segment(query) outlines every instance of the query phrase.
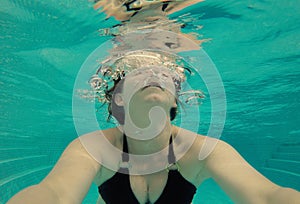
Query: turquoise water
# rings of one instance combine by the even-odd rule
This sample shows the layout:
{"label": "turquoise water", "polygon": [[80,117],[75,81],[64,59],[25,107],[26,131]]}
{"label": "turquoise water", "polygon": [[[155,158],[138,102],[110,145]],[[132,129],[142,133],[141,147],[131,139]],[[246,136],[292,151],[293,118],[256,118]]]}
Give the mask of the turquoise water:
{"label": "turquoise water", "polygon": [[[224,83],[227,101],[227,117],[222,139],[230,143],[258,170],[273,181],[281,185],[293,187],[300,190],[300,118],[299,113],[300,103],[300,70],[299,66],[300,56],[300,5],[298,1],[291,0],[283,1],[271,1],[259,0],[235,1],[207,0],[172,16],[173,18],[189,12],[182,20],[187,22],[184,32],[195,31],[207,38],[213,38],[210,42],[204,43],[204,48],[216,65]],[[61,1],[55,0],[44,1],[22,0],[2,0],[0,8],[1,41],[0,110],[0,135],[1,139],[0,150],[0,203],[5,203],[9,197],[24,187],[39,182],[50,170],[67,144],[77,137],[73,122],[72,111],[72,92],[77,72],[87,56],[109,37],[99,37],[97,29],[118,24],[114,19],[104,20],[105,16],[94,11],[88,1],[80,0],[75,2],[68,0]],[[208,181],[199,187],[194,203],[209,204],[232,203],[212,181]],[[84,203],[95,203],[97,188],[93,185]],[[204,115],[199,132],[205,135],[211,118]],[[200,30],[196,30],[199,25],[204,27]],[[205,114],[205,101],[202,108]]]}

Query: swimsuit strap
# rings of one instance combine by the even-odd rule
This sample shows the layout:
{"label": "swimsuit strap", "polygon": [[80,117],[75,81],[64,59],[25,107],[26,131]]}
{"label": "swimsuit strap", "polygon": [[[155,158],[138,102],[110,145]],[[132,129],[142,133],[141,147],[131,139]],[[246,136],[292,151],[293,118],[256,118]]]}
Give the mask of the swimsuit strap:
{"label": "swimsuit strap", "polygon": [[173,143],[172,138],[173,140],[172,134],[170,137],[169,143],[169,147],[168,162],[170,164],[172,164],[176,163],[176,157],[174,152]]}
{"label": "swimsuit strap", "polygon": [[[173,140],[172,142],[173,138],[171,134],[169,142],[168,164],[172,164],[176,163],[176,159],[173,147]],[[128,162],[129,160],[128,148],[127,137],[124,133],[123,136],[123,149],[122,158],[122,162]]]}
{"label": "swimsuit strap", "polygon": [[128,148],[127,137],[124,133],[123,136],[123,147],[122,158],[122,162],[128,162],[129,160]]}

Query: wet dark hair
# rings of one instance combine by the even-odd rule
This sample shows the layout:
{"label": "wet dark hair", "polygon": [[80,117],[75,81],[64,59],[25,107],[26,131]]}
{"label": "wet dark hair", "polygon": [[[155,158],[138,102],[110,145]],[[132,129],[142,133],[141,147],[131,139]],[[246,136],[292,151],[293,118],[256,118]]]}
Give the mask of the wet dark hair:
{"label": "wet dark hair", "polygon": [[[117,121],[118,121],[120,125],[124,125],[125,115],[123,106],[120,106],[115,103],[115,95],[118,93],[122,93],[124,84],[125,78],[121,79],[122,78],[118,78],[118,79],[113,81],[114,84],[113,87],[105,92],[105,96],[108,102],[107,101],[108,107],[108,111],[109,115],[108,116],[107,121],[110,121],[113,116]],[[172,107],[170,110],[170,120],[172,121],[176,118],[177,112],[177,107]],[[176,104],[178,104],[178,101],[177,96],[175,96]]]}

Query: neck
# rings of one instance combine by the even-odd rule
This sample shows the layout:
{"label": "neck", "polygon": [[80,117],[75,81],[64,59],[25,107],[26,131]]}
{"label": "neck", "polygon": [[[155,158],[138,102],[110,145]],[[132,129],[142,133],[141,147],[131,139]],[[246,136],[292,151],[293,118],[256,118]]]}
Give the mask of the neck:
{"label": "neck", "polygon": [[150,139],[145,140],[137,139],[137,135],[130,135],[126,134],[127,138],[128,146],[128,152],[132,154],[143,155],[155,153],[162,150],[163,149],[168,146],[170,137],[172,133],[172,126],[170,122],[166,122],[165,126],[161,132],[157,135],[155,136]]}
{"label": "neck", "polygon": [[144,105],[137,104],[130,109],[131,110],[125,109],[125,119],[123,128],[126,135],[129,137],[141,142],[141,143],[145,143],[153,141],[158,138],[159,138],[165,134],[169,135],[168,130],[169,132],[171,124],[170,122],[169,109],[160,105],[144,103],[141,103]]}

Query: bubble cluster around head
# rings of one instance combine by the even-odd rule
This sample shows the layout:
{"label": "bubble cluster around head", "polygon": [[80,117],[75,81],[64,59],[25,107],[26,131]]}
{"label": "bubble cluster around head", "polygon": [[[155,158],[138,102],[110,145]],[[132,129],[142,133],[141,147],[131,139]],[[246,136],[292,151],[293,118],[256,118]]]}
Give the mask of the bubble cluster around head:
{"label": "bubble cluster around head", "polygon": [[100,63],[99,67],[94,75],[90,78],[89,83],[92,89],[97,96],[98,101],[103,102],[108,102],[109,98],[105,97],[108,90],[112,89],[116,82],[120,81],[122,79],[129,73],[135,70],[141,70],[142,66],[143,70],[147,70],[146,67],[151,67],[158,66],[170,70],[170,73],[173,73],[173,78],[175,85],[178,90],[180,89],[180,85],[185,79],[185,68],[182,63],[180,57],[175,55],[174,54],[156,50],[136,50],[115,56],[111,56]]}

